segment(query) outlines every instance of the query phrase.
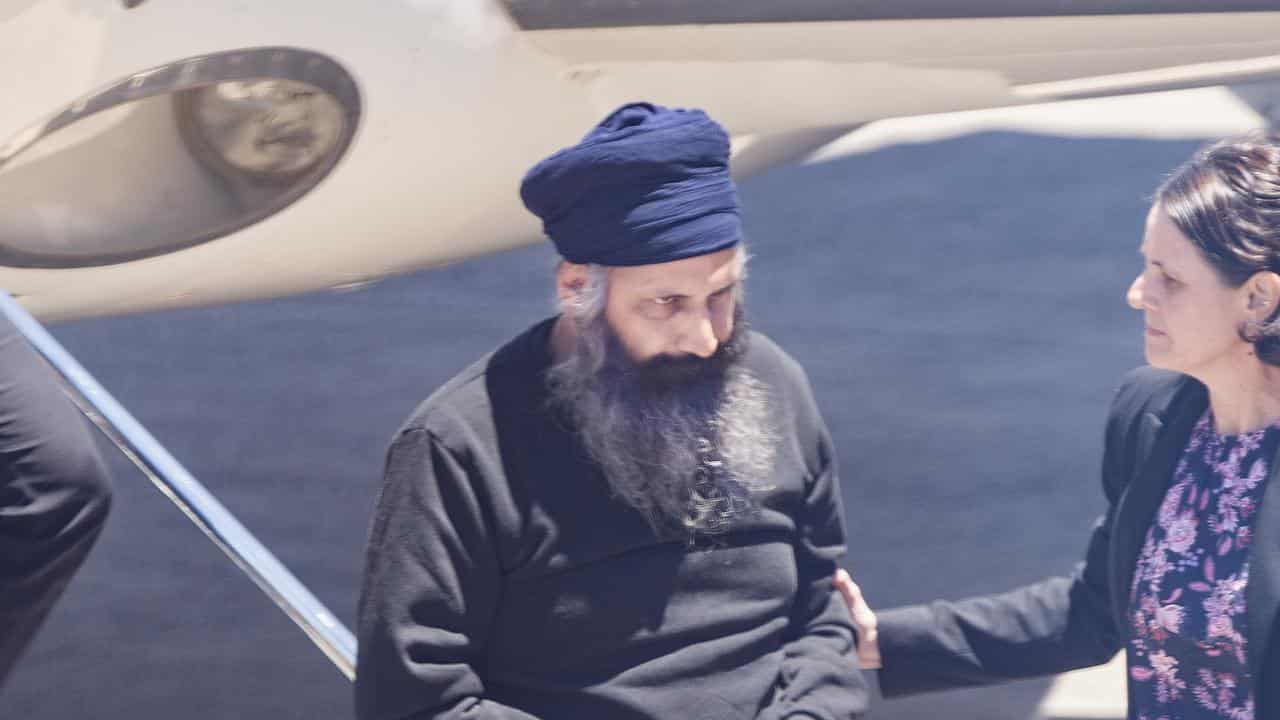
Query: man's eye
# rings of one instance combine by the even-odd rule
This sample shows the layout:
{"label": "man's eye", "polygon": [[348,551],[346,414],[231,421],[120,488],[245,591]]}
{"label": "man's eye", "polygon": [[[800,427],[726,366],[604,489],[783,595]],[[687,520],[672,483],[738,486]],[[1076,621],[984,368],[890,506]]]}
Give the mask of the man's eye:
{"label": "man's eye", "polygon": [[662,306],[670,305],[676,302],[678,298],[675,296],[664,296],[662,297],[656,298],[652,301],[657,305]]}

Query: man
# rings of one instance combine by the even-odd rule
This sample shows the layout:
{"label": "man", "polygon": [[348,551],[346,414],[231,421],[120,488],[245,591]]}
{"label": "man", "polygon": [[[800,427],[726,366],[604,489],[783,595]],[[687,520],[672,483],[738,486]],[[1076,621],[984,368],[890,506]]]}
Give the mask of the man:
{"label": "man", "polygon": [[389,451],[384,486],[374,518],[359,614],[360,660],[355,688],[360,720],[455,718],[547,719],[833,720],[856,717],[865,709],[867,691],[853,661],[853,629],[829,582],[845,540],[834,452],[801,368],[767,339],[744,328],[741,289],[745,264],[736,192],[728,174],[729,138],[703,113],[634,103],[614,112],[581,141],[536,165],[524,179],[521,193],[564,259],[555,275],[561,314],[534,327],[457,376],[430,397],[400,430]]}
{"label": "man", "polygon": [[109,509],[110,493],[106,470],[83,418],[62,391],[43,362],[5,316],[0,313],[0,685],[88,553],[101,530]]}

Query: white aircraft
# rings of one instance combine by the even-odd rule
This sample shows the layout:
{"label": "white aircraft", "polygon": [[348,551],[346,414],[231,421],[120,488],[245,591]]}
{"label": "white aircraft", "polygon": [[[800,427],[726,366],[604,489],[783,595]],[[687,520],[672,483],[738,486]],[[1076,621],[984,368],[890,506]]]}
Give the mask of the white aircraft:
{"label": "white aircraft", "polygon": [[520,175],[532,162],[575,138],[613,106],[632,99],[706,108],[734,134],[735,166],[741,175],[806,155],[860,125],[889,117],[1268,79],[1280,72],[1280,2],[1255,0],[437,0],[218,2],[178,0],[0,0],[0,284],[43,320],[232,301],[350,285],[537,240],[540,231],[515,194]]}

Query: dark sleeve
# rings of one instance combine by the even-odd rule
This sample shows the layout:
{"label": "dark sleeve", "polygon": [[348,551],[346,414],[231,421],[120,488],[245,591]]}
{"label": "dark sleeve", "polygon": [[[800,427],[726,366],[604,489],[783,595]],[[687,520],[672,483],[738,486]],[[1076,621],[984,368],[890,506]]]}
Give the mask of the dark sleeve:
{"label": "dark sleeve", "polygon": [[[796,545],[798,589],[791,620],[794,637],[784,648],[784,657],[773,702],[758,715],[759,720],[845,720],[861,716],[868,707],[869,691],[855,658],[854,633],[844,601],[834,592],[831,580],[837,568],[837,561],[845,552],[845,525],[836,462],[829,434],[813,408],[811,415],[812,437],[818,438],[814,452],[816,470],[806,491]],[[812,397],[806,392],[806,403],[812,404]]]}
{"label": "dark sleeve", "polygon": [[105,521],[111,500],[106,469],[83,417],[65,395],[47,366],[7,319],[0,314],[0,683],[9,671],[90,550]]}
{"label": "dark sleeve", "polygon": [[358,720],[425,720],[429,718],[481,720],[535,720],[530,715],[485,699],[483,665],[492,621],[501,588],[501,577],[483,482],[429,432],[419,429],[402,432],[389,451],[384,486],[376,508],[368,549],[358,621],[359,655],[355,689]]}
{"label": "dark sleeve", "polygon": [[1009,592],[953,602],[942,601],[878,613],[879,642],[884,667],[879,673],[880,690],[886,697],[1057,673],[1106,662],[1120,650],[1124,636],[1115,623],[1111,599],[1109,558],[1114,514],[1118,499],[1132,471],[1131,437],[1142,385],[1130,374],[1117,393],[1107,424],[1102,467],[1103,486],[1109,509],[1094,523],[1083,561],[1072,575],[1047,579]]}

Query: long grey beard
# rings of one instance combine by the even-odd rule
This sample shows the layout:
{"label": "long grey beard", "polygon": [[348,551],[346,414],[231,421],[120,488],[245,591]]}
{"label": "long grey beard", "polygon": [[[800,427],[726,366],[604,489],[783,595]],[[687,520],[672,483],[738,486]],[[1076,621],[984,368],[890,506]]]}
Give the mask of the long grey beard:
{"label": "long grey beard", "polygon": [[729,530],[735,520],[757,511],[755,496],[770,488],[778,436],[773,426],[768,388],[737,361],[746,340],[745,330],[736,331],[724,351],[735,355],[720,372],[705,373],[684,383],[662,384],[644,376],[644,369],[630,361],[601,317],[579,328],[579,338],[572,355],[551,369],[548,378],[553,403],[567,412],[588,454],[599,466],[615,495],[643,514],[659,535],[678,534],[690,539],[698,534],[715,535]]}

